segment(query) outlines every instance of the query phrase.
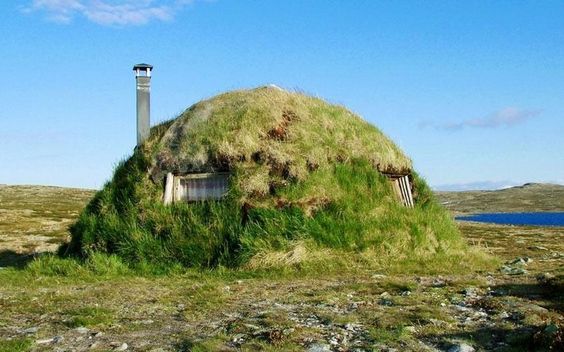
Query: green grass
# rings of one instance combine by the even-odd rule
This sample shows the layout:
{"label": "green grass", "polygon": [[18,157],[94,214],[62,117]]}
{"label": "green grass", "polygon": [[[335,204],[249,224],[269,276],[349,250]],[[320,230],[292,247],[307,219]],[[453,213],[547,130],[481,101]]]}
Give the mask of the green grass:
{"label": "green grass", "polygon": [[110,310],[98,307],[80,307],[80,308],[68,310],[63,313],[70,318],[65,321],[65,325],[72,328],[81,327],[88,327],[88,328],[112,324],[114,313]]}
{"label": "green grass", "polygon": [[31,350],[33,344],[31,340],[27,338],[17,338],[10,340],[0,340],[0,352],[26,352]]}
{"label": "green grass", "polygon": [[[404,208],[395,199],[386,179],[363,160],[334,165],[331,170],[313,171],[309,181],[289,185],[278,194],[290,204],[301,199],[315,186],[333,190],[334,199],[309,215],[300,207],[291,205],[280,208],[266,207],[251,208],[244,220],[236,195],[229,195],[226,200],[166,206],[153,197],[143,198],[151,181],[144,180],[138,164],[140,156],[135,156],[116,170],[116,177],[93,200],[81,215],[77,224],[72,229],[73,237],[67,251],[85,256],[95,252],[115,254],[129,262],[169,263],[187,266],[212,267],[222,266],[235,267],[247,264],[255,267],[285,265],[284,258],[297,254],[291,264],[301,264],[308,258],[330,259],[334,256],[323,249],[346,252],[353,256],[371,250],[387,256],[414,258],[437,255],[463,255],[465,250],[458,231],[448,214],[435,203],[423,182],[418,180],[419,201],[414,209]],[[153,191],[157,194],[157,187],[153,185]]]}
{"label": "green grass", "polygon": [[407,339],[410,335],[408,331],[403,327],[405,326],[399,325],[401,326],[383,328],[381,327],[375,327],[370,329],[369,333],[371,338],[375,341],[386,344],[387,343],[401,341]]}

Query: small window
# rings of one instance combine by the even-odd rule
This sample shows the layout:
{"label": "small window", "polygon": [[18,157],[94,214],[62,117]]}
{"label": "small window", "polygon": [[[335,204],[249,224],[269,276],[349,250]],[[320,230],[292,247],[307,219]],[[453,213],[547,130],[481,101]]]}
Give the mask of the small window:
{"label": "small window", "polygon": [[389,178],[395,193],[404,206],[409,207],[414,207],[414,202],[412,192],[412,185],[408,175],[402,175],[384,174]]}
{"label": "small window", "polygon": [[167,204],[180,201],[189,202],[209,200],[217,200],[224,197],[228,190],[228,183],[229,173],[204,173],[200,174],[193,174],[174,176],[171,174],[167,175],[165,190],[164,203]]}

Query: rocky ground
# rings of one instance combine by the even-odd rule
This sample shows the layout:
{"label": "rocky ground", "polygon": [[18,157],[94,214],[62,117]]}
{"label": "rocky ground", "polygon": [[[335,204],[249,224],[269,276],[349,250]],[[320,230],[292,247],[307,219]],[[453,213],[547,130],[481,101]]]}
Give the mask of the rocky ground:
{"label": "rocky ground", "polygon": [[[321,273],[265,275],[225,272],[208,273],[188,272],[158,276],[87,274],[78,276],[63,270],[48,273],[34,270],[34,265],[22,270],[23,263],[13,264],[5,257],[0,271],[0,351],[253,351],[257,350],[276,351],[474,351],[564,350],[562,338],[564,298],[563,281],[564,255],[563,228],[518,227],[460,223],[459,227],[471,245],[480,246],[500,258],[500,265],[489,272],[473,272],[443,275],[398,274],[385,271],[349,270],[338,273]],[[23,261],[31,260],[25,246],[10,249]]]}

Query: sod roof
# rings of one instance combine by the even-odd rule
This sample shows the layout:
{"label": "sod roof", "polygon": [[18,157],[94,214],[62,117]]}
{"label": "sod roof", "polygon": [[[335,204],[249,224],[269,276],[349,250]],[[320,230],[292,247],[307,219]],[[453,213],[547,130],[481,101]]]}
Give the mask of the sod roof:
{"label": "sod roof", "polygon": [[393,142],[378,129],[344,107],[328,103],[320,99],[281,89],[275,86],[266,86],[254,89],[228,92],[200,102],[189,108],[177,118],[158,127],[148,144],[151,156],[151,173],[155,181],[159,183],[167,172],[178,174],[201,172],[225,171],[236,168],[246,174],[245,183],[242,188],[247,194],[265,194],[273,184],[288,180],[303,181],[311,171],[328,167],[332,162],[345,162],[352,159],[362,159],[368,161],[381,172],[406,173],[412,169],[411,161]]}

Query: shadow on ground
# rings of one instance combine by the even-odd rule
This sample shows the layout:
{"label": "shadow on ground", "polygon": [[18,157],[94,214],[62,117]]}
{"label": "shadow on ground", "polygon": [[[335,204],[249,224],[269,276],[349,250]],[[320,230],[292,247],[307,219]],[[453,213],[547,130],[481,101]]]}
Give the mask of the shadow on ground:
{"label": "shadow on ground", "polygon": [[444,341],[438,345],[441,349],[448,350],[452,347],[452,342],[457,341],[471,341],[472,347],[479,351],[563,351],[564,347],[563,338],[561,329],[553,329],[554,325],[549,325],[545,326],[524,326],[512,329],[485,327],[464,332],[444,334],[426,336],[423,338],[432,341]]}
{"label": "shadow on ground", "polygon": [[18,253],[11,250],[0,250],[0,267],[8,267],[21,269],[25,267],[29,262],[33,260],[36,256],[35,254],[23,253]]}
{"label": "shadow on ground", "polygon": [[[469,341],[472,346],[479,351],[564,351],[564,321],[555,317],[554,312],[562,313],[564,306],[564,277],[560,275],[538,283],[527,283],[505,284],[491,287],[493,296],[485,297],[472,303],[474,307],[484,309],[492,314],[506,311],[513,314],[500,326],[480,326],[457,332],[425,335],[421,337],[444,350],[450,350],[456,341]],[[535,316],[545,322],[538,325],[531,325],[526,319]],[[504,305],[498,305],[496,298],[503,298]]]}
{"label": "shadow on ground", "polygon": [[511,296],[529,300],[536,304],[540,304],[544,308],[562,313],[564,312],[564,276],[558,276],[548,282],[535,284],[531,283],[523,283],[499,285],[491,288],[496,296]]}

